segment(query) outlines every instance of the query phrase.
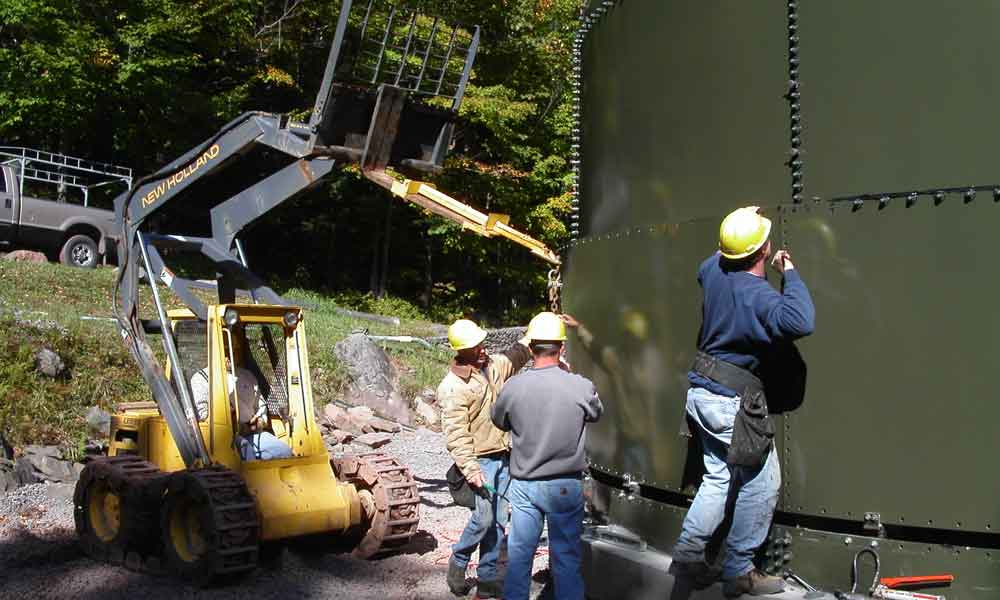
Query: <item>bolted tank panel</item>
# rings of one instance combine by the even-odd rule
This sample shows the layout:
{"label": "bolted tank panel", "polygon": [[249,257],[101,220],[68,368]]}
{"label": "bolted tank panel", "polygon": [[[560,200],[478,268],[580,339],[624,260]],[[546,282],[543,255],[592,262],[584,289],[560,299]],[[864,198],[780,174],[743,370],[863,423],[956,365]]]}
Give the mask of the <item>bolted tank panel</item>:
{"label": "bolted tank panel", "polygon": [[992,273],[1000,194],[1000,171],[994,160],[995,107],[1000,105],[1000,57],[993,48],[1000,4],[984,0],[948,4],[899,0],[795,3],[791,21],[786,2],[633,1],[590,4],[607,9],[585,26],[582,45],[580,231],[567,253],[564,306],[593,332],[593,344],[571,339],[570,358],[576,368],[596,382],[608,412],[602,421],[588,430],[588,449],[594,469],[620,483],[634,481],[648,486],[635,501],[615,496],[608,517],[642,533],[657,550],[670,550],[679,523],[637,506],[684,508],[697,486],[699,457],[680,434],[687,378],[701,317],[697,267],[716,248],[719,222],[734,207],[759,204],[774,221],[773,241],[790,249],[818,308],[816,333],[796,344],[807,368],[805,398],[774,397],[783,483],[776,521],[781,531],[805,531],[790,563],[814,583],[843,588],[851,539],[880,540],[887,566],[919,574],[952,568],[958,579],[944,594],[951,598],[991,598],[1000,595],[1000,572],[993,557],[1000,547],[1000,483],[990,475],[997,447],[993,424],[1000,416],[991,377],[993,357],[1000,354],[1000,321],[992,307],[1000,287]]}

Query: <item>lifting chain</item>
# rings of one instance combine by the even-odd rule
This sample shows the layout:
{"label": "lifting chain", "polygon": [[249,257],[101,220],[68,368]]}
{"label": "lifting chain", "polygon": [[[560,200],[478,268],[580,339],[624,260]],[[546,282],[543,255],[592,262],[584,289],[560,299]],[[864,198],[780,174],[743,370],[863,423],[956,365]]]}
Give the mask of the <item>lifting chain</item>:
{"label": "lifting chain", "polygon": [[556,314],[561,314],[561,290],[562,286],[561,271],[561,266],[549,270],[547,276],[547,285],[549,305],[550,311]]}

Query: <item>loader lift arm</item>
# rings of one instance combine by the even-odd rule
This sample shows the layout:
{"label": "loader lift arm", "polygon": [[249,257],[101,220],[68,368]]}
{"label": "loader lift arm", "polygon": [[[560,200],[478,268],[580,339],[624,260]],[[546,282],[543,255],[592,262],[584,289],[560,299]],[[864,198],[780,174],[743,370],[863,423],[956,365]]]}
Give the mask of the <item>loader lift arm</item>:
{"label": "loader lift arm", "polygon": [[[192,293],[193,282],[170,271],[160,250],[198,253],[215,265],[219,304],[234,302],[237,287],[248,289],[254,301],[283,306],[289,304],[249,269],[237,236],[249,224],[286,201],[322,182],[338,164],[358,164],[367,178],[398,196],[424,207],[482,235],[499,234],[525,246],[552,263],[559,259],[539,242],[510,228],[502,216],[485,215],[421,183],[399,183],[384,171],[388,166],[406,172],[439,172],[450,143],[454,124],[479,43],[479,27],[463,28],[398,7],[380,11],[373,0],[354,5],[352,0],[342,0],[340,16],[309,124],[296,122],[283,115],[254,111],[237,117],[208,139],[153,174],[144,177],[115,200],[119,271],[114,294],[114,310],[123,338],[146,381],[186,466],[208,466],[212,461],[198,426],[197,413],[158,288],[158,282],[171,289],[201,321],[207,318],[208,307]],[[260,147],[294,159],[209,210],[210,237],[159,234],[148,231],[151,217],[165,212],[175,200],[192,195],[189,190]],[[140,318],[137,291],[143,270],[151,290],[158,323]],[[145,334],[159,332],[173,372],[169,381],[149,345]],[[450,98],[450,108],[440,108],[415,101],[423,96]],[[354,48],[353,57],[341,49]]]}

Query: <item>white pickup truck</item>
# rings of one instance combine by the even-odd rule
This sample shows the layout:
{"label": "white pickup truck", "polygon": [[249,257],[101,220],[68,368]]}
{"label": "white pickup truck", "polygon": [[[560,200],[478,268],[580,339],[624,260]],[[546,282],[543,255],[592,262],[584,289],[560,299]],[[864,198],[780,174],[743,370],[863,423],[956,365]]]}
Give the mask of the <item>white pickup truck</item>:
{"label": "white pickup truck", "polygon": [[[112,211],[88,206],[89,192],[96,187],[119,182],[131,186],[131,169],[23,148],[0,147],[0,245],[36,249],[58,258],[65,265],[87,268],[93,268],[113,253],[115,246],[114,216]],[[32,182],[36,188],[39,182],[75,188],[82,191],[82,201],[75,194],[63,201],[48,200],[22,194],[25,182]]]}

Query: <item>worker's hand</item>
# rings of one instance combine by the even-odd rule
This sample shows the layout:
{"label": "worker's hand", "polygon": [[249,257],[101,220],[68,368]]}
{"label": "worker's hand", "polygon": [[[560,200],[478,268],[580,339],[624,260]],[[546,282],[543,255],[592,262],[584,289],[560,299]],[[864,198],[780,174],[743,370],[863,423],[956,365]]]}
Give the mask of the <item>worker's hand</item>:
{"label": "worker's hand", "polygon": [[559,316],[566,326],[570,328],[577,328],[580,324],[578,320],[571,315],[567,314],[561,314]]}
{"label": "worker's hand", "polygon": [[468,482],[472,488],[477,489],[482,488],[486,481],[481,471],[477,471],[476,473],[466,478]]}
{"label": "worker's hand", "polygon": [[264,419],[259,417],[254,417],[249,424],[250,428],[253,432],[258,432],[263,431],[265,427],[265,423]]}
{"label": "worker's hand", "polygon": [[772,266],[779,271],[787,271],[795,268],[790,256],[790,253],[786,250],[779,250],[774,255],[771,261]]}

